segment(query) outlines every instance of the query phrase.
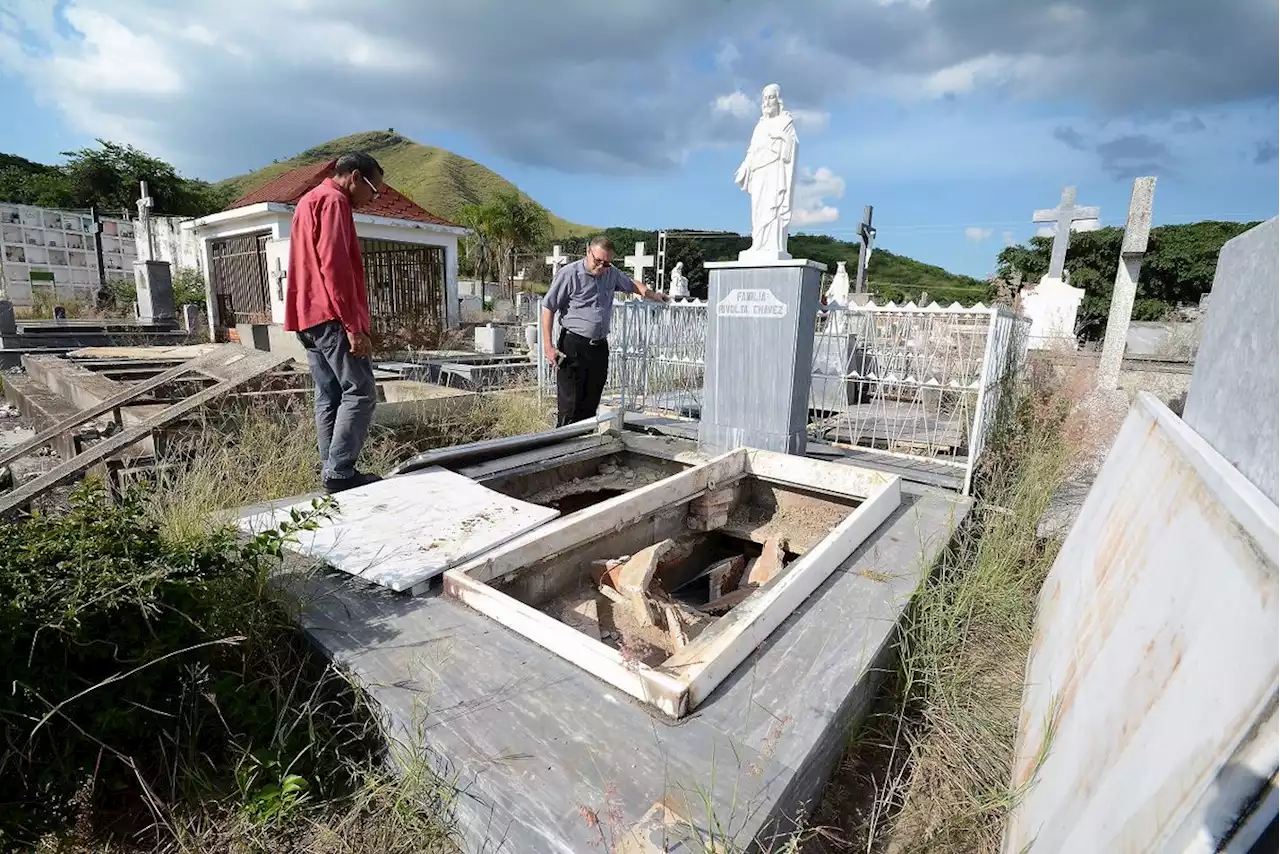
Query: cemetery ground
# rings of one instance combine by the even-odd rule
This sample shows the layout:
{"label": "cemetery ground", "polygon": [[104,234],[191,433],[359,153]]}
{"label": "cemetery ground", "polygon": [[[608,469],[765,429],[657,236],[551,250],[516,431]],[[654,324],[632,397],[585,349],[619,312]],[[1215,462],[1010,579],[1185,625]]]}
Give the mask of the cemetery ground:
{"label": "cemetery ground", "polygon": [[[454,852],[448,809],[456,793],[449,780],[436,778],[410,746],[386,757],[375,712],[342,674],[318,661],[296,630],[295,610],[266,584],[288,530],[243,541],[221,524],[217,511],[314,490],[318,468],[309,410],[287,412],[245,411],[212,415],[170,476],[110,507],[89,483],[51,513],[0,529],[0,594],[6,692],[0,702],[6,749],[0,774],[0,847],[57,852]],[[1045,368],[1005,401],[977,486],[978,509],[919,592],[897,641],[897,665],[886,674],[881,699],[860,731],[849,735],[847,757],[808,827],[777,845],[777,851],[996,851],[1003,818],[1017,796],[1008,786],[1035,596],[1056,548],[1036,538],[1036,524],[1062,475],[1083,426],[1068,421],[1078,392],[1093,384],[1077,372],[1049,377]],[[528,396],[485,397],[473,409],[373,435],[368,452],[369,468],[380,471],[423,449],[544,429],[549,414]],[[620,829],[603,790],[597,804],[579,804],[584,824],[599,830],[600,850],[613,852]],[[321,501],[292,523],[303,528],[333,507]],[[712,838],[705,851],[726,851]]]}

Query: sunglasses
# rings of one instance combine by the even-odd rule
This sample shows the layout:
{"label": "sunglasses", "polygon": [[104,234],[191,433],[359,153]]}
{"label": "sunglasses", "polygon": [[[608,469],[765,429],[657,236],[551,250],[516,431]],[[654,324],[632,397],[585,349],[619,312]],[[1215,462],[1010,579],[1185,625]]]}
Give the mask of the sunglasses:
{"label": "sunglasses", "polygon": [[591,260],[597,265],[604,266],[608,266],[611,262],[610,260],[599,258],[601,257],[596,256],[593,252],[589,252],[588,254]]}

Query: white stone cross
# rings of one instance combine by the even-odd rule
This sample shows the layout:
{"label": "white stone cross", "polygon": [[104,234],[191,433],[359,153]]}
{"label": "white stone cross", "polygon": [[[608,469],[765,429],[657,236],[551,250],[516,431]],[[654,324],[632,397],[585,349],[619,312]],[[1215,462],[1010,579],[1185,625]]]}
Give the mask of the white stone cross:
{"label": "white stone cross", "polygon": [[1080,207],[1075,204],[1076,196],[1076,186],[1067,186],[1063,191],[1059,207],[1054,209],[1043,209],[1035,211],[1033,215],[1033,222],[1042,223],[1054,222],[1057,226],[1053,241],[1049,269],[1045,279],[1062,280],[1071,227],[1073,222],[1085,220],[1096,220],[1100,217],[1099,207]]}
{"label": "white stone cross", "polygon": [[564,264],[569,260],[568,257],[562,254],[561,245],[558,244],[553,246],[553,254],[545,257],[545,263],[551,267],[553,277]]}
{"label": "white stone cross", "polygon": [[654,266],[654,255],[644,255],[645,246],[644,242],[637,242],[635,245],[635,254],[624,257],[624,264],[632,269],[634,279],[644,282],[643,276],[644,270]]}
{"label": "white stone cross", "polygon": [[1123,236],[1120,258],[1115,279],[1107,328],[1096,378],[1098,389],[1111,390],[1119,387],[1119,377],[1143,256],[1147,247],[1151,223],[1155,177],[1141,177],[1134,180],[1127,222]]}
{"label": "white stone cross", "polygon": [[140,181],[140,197],[136,204],[139,214],[139,225],[146,238],[148,246],[148,260],[154,260],[154,250],[150,225],[150,212],[154,205],[153,198],[149,196],[146,181]]}
{"label": "white stone cross", "polygon": [[275,258],[275,270],[270,274],[275,283],[276,294],[277,300],[283,301],[285,284],[287,280],[287,270],[283,267],[280,257]]}

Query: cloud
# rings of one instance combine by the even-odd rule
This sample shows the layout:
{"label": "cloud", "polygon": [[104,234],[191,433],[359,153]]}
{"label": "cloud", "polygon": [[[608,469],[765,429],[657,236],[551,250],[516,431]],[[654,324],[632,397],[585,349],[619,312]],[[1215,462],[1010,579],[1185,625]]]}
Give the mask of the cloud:
{"label": "cloud", "polygon": [[993,229],[972,226],[965,228],[964,232],[965,240],[972,242],[982,242],[990,238],[994,233]]}
{"label": "cloud", "polygon": [[1036,236],[1041,237],[1052,237],[1056,236],[1056,225],[1045,225],[1037,228],[1036,232]]}
{"label": "cloud", "polygon": [[1017,241],[1012,231],[1005,230],[1007,231],[1002,232],[1002,241],[1006,247],[1017,245]]}
{"label": "cloud", "polygon": [[1207,126],[1203,120],[1198,116],[1193,114],[1181,119],[1175,121],[1172,125],[1172,129],[1177,133],[1193,133],[1205,130]]}
{"label": "cloud", "polygon": [[827,198],[842,198],[845,190],[845,180],[824,166],[812,171],[803,166],[797,176],[793,209],[793,224],[799,226],[823,224],[835,222],[839,217],[839,209],[825,203]]}
{"label": "cloud", "polygon": [[1074,149],[1082,151],[1088,147],[1087,142],[1082,134],[1072,127],[1063,125],[1055,128],[1053,132],[1053,137]]}
{"label": "cloud", "polygon": [[1172,167],[1172,154],[1166,144],[1146,134],[1126,134],[1098,144],[1095,150],[1101,158],[1103,169],[1116,180],[1130,179],[1141,175],[1167,173]]}
{"label": "cloud", "polygon": [[[608,37],[584,39],[578,23],[599,13],[589,0],[512,3],[507,0],[437,0],[426,15],[416,0],[380,0],[373,14],[337,0],[296,0],[262,5],[245,0],[59,0],[8,0],[0,14],[0,71],[20,76],[36,98],[60,109],[71,131],[135,143],[196,173],[216,178],[348,132],[393,126],[424,134],[467,135],[484,150],[513,162],[571,173],[650,174],[675,169],[700,148],[722,144],[755,115],[744,111],[765,83],[777,81],[799,126],[813,134],[856,98],[881,98],[904,103],[975,98],[1067,103],[1101,119],[1146,114],[1182,115],[1213,105],[1275,98],[1276,3],[1258,0],[1221,4],[1077,0],[1050,3],[998,0],[941,3],[924,0],[794,0],[784,5],[758,0],[690,4],[679,0],[618,0],[609,6]],[[1113,172],[1167,159],[1111,157]]]}
{"label": "cloud", "polygon": [[1280,156],[1280,148],[1275,140],[1264,139],[1257,142],[1253,162],[1256,165],[1263,165],[1277,161]]}
{"label": "cloud", "polygon": [[739,90],[728,94],[718,96],[712,104],[713,111],[739,119],[744,119],[752,117],[758,114],[758,108],[754,102]]}

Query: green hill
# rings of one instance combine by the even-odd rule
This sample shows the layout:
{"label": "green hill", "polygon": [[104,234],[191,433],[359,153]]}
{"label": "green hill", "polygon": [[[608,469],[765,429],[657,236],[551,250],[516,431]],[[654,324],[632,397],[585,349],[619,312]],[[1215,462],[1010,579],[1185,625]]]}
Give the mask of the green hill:
{"label": "green hill", "polygon": [[[372,131],[336,139],[311,148],[285,161],[279,161],[253,172],[224,180],[219,185],[237,198],[291,169],[324,161],[353,150],[363,150],[374,156],[386,170],[388,184],[432,212],[447,219],[455,219],[465,204],[487,202],[503,191],[519,190],[515,185],[483,165],[444,149],[419,144],[392,131]],[[589,234],[595,231],[592,227],[569,222],[549,213],[555,235],[569,237]]]}

